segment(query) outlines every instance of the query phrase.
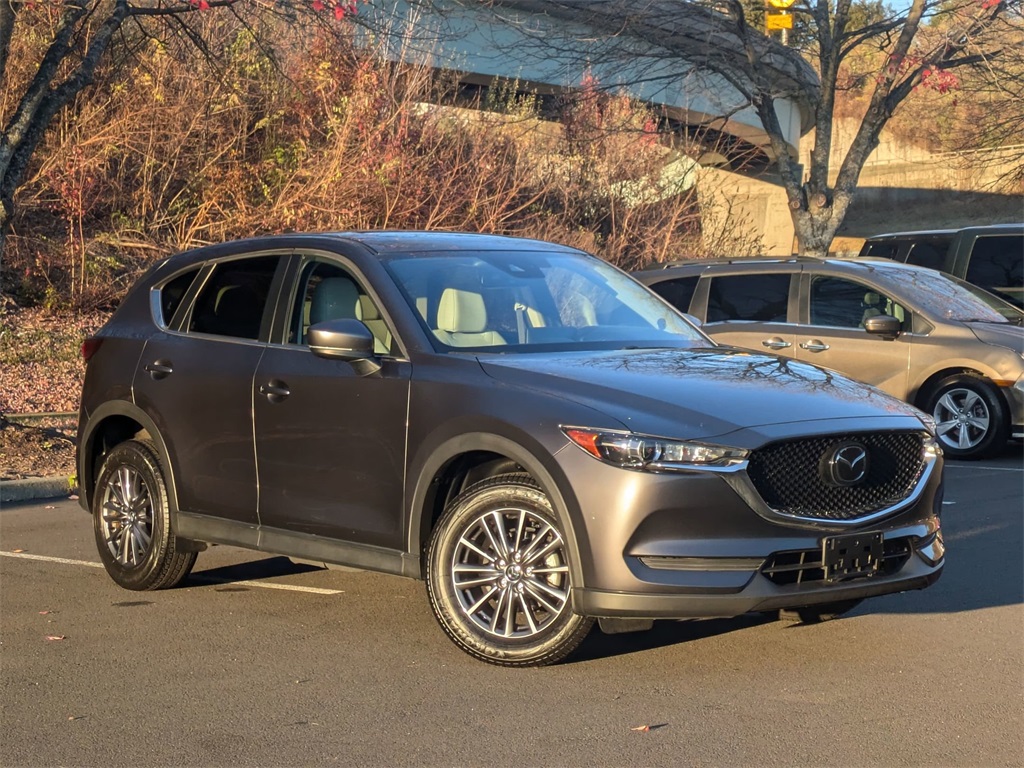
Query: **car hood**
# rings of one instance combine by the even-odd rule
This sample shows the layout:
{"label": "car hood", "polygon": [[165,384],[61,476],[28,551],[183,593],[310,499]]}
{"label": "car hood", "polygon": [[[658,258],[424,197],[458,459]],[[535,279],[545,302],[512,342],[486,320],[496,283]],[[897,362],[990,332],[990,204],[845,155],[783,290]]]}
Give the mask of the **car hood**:
{"label": "car hood", "polygon": [[978,339],[985,343],[1005,347],[1019,354],[1024,354],[1024,328],[1007,323],[967,322],[966,324]]}
{"label": "car hood", "polygon": [[[877,417],[912,417],[919,426],[916,409],[877,390],[817,367],[782,358],[720,347],[712,349],[673,349],[551,353],[480,357],[480,362],[487,375],[509,385],[543,390],[601,411],[636,432],[688,439],[708,439],[745,429],[797,422],[871,419]],[[857,430],[855,423],[846,423],[841,429]]]}

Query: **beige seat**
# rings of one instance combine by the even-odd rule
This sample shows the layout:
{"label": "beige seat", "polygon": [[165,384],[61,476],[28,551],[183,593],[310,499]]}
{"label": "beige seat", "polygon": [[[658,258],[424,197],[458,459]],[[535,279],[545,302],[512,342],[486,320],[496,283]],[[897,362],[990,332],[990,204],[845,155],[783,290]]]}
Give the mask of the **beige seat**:
{"label": "beige seat", "polygon": [[497,331],[487,330],[487,313],[482,294],[453,288],[446,288],[441,295],[437,316],[437,329],[433,331],[434,335],[445,344],[455,347],[495,346],[506,344],[505,340]]}
{"label": "beige seat", "polygon": [[375,338],[375,354],[389,354],[392,346],[392,335],[381,315],[377,306],[368,295],[360,295],[357,306],[357,319],[361,320],[369,329]]}
{"label": "beige seat", "polygon": [[883,301],[881,295],[876,292],[870,291],[864,294],[863,304],[864,308],[860,324],[861,327],[865,327],[866,322],[869,318],[885,314],[883,310],[880,308]]}
{"label": "beige seat", "polygon": [[574,294],[567,299],[562,310],[566,325],[575,327],[597,326],[597,313],[592,301],[582,294]]}

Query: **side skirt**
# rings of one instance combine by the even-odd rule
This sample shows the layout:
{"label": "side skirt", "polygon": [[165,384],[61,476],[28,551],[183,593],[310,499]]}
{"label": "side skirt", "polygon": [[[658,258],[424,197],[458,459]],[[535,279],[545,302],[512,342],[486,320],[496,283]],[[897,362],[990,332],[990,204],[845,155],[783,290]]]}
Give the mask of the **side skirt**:
{"label": "side skirt", "polygon": [[196,541],[229,545],[316,562],[328,563],[421,579],[419,559],[411,554],[392,549],[343,541],[307,534],[296,533],[279,529],[261,528],[255,525],[178,511],[175,522],[175,532],[180,537]]}

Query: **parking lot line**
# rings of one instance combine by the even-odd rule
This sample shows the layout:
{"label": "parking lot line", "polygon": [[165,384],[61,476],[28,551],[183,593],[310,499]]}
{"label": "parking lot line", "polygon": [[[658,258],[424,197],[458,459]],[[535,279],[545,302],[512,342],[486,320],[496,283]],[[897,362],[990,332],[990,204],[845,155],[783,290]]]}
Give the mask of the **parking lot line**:
{"label": "parking lot line", "polygon": [[[345,590],[340,590],[263,582],[248,580],[236,580],[207,576],[201,573],[194,573],[189,576],[190,580],[207,583],[240,585],[261,588],[303,592],[315,594],[329,595],[342,594]],[[0,551],[0,556],[6,557],[96,568],[103,568],[101,563],[33,554],[29,553]]]}

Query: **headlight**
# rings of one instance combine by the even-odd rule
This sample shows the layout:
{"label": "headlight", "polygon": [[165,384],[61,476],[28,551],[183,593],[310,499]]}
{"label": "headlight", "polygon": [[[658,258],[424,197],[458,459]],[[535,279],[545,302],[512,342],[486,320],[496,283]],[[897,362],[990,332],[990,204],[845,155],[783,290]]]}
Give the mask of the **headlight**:
{"label": "headlight", "polygon": [[748,455],[748,451],[700,443],[672,440],[627,432],[616,432],[574,427],[562,427],[563,431],[572,442],[594,457],[618,467],[648,471],[680,471],[704,468],[733,467],[742,463]]}
{"label": "headlight", "polygon": [[922,411],[917,414],[918,418],[922,422],[930,436],[935,437],[937,434],[937,427],[936,422],[932,416]]}

